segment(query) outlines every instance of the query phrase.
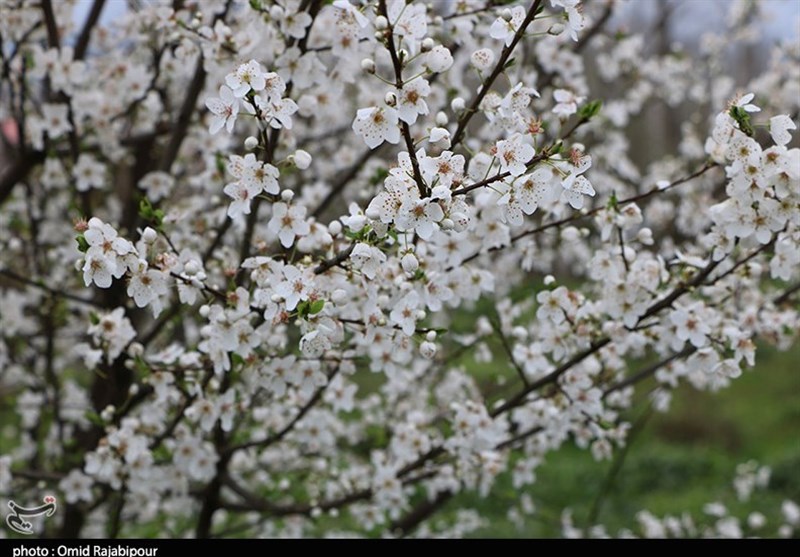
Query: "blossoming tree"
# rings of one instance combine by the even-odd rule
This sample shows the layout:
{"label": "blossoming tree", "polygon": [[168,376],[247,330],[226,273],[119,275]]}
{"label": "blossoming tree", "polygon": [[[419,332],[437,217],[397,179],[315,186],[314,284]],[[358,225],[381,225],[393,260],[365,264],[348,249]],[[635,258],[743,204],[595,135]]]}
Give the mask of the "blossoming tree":
{"label": "blossoming tree", "polygon": [[[93,0],[86,21],[73,23],[74,1],[0,0],[0,120],[4,121],[0,191],[0,405],[5,437],[0,445],[0,494],[22,499],[56,491],[64,502],[49,529],[61,535],[438,535],[467,533],[476,517],[464,510],[441,522],[427,520],[465,490],[490,498],[497,478],[507,475],[516,489],[535,483],[535,469],[552,452],[573,442],[603,460],[625,445],[633,405],[668,410],[671,393],[679,383],[715,392],[754,364],[756,339],[786,349],[797,339],[800,244],[800,149],[790,147],[800,104],[799,45],[778,45],[750,82],[734,82],[722,69],[728,43],[753,38],[756,5],[737,5],[724,36],[706,35],[698,55],[670,49],[647,56],[647,30],[618,31],[612,24],[618,2],[565,0],[410,2],[403,0],[225,0],[136,2],[108,27],[97,24],[106,2]],[[676,151],[646,162],[632,160],[630,127],[653,99],[684,121]],[[642,515],[646,534],[669,532],[651,515]],[[788,501],[787,521],[799,519]]]}

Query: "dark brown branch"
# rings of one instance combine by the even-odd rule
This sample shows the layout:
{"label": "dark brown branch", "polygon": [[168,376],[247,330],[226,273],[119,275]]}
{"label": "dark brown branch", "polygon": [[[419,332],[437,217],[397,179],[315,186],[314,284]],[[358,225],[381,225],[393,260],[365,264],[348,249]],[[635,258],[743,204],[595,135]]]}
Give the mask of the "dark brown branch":
{"label": "dark brown branch", "polygon": [[[676,180],[665,187],[661,188],[654,188],[643,193],[618,201],[618,206],[623,206],[646,199],[657,194],[663,193],[677,186],[688,182],[698,177],[717,165],[712,162],[707,162],[704,166],[691,174]],[[584,219],[592,216],[605,209],[605,206],[600,206],[591,210],[573,215],[562,219],[541,225],[535,228],[524,231],[512,236],[510,245],[527,236],[538,234],[552,228]],[[462,260],[462,264],[469,262],[477,258],[484,253],[479,251]],[[499,251],[509,246],[507,245],[502,247],[490,248],[488,252]],[[485,185],[484,181],[472,185],[478,187]],[[493,178],[502,179],[502,175],[498,175],[486,180],[493,180]],[[476,189],[470,185],[465,188]],[[459,190],[452,193],[456,194]]]}
{"label": "dark brown branch", "polygon": [[86,55],[91,38],[93,30],[99,20],[101,14],[105,4],[106,0],[95,0],[88,15],[85,23],[77,40],[74,52],[74,60],[82,60]]}
{"label": "dark brown branch", "polygon": [[322,274],[332,268],[341,264],[349,258],[355,246],[355,243],[349,245],[346,249],[339,253],[331,259],[325,260],[318,265],[314,270],[314,274]]}
{"label": "dark brown branch", "polygon": [[660,369],[679,359],[686,357],[694,353],[697,349],[692,345],[687,345],[682,351],[677,352],[666,358],[649,366],[618,382],[607,388],[603,394],[603,398],[614,392],[636,384],[654,374]]}
{"label": "dark brown branch", "polygon": [[[603,397],[607,396],[611,393],[636,384],[654,374],[660,369],[679,359],[685,358],[697,351],[696,347],[690,344],[680,351],[675,353],[660,361],[655,363],[608,387],[603,393]],[[772,300],[773,305],[780,305],[785,301],[793,294],[800,290],[800,282],[783,292]]]}
{"label": "dark brown branch", "polygon": [[370,159],[380,151],[385,143],[373,149],[364,151],[360,157],[345,171],[341,175],[333,184],[330,191],[313,212],[312,216],[318,219],[336,198],[344,189],[358,174]]}
{"label": "dark brown branch", "polygon": [[[474,190],[487,186],[511,176],[511,172],[507,171],[506,172],[502,172],[475,183],[457,189],[452,192],[452,196],[465,195]],[[550,148],[542,150],[539,154],[534,156],[525,164],[529,168],[538,163],[550,157]]]}
{"label": "dark brown branch", "polygon": [[760,246],[745,257],[737,262],[729,269],[717,276],[713,278],[712,283],[715,283],[733,273],[742,266],[756,257],[763,252],[771,248],[777,239],[777,234],[775,234],[769,242]]}
{"label": "dark brown branch", "polygon": [[524,35],[527,28],[533,20],[541,6],[542,0],[534,0],[525,18],[516,32],[510,45],[506,46],[503,50],[493,71],[485,81],[476,95],[459,120],[457,128],[452,138],[451,147],[453,149],[462,141],[468,124],[473,115],[477,112],[482,101],[491,88],[494,82],[504,71],[510,56],[521,39]]}
{"label": "dark brown branch", "polygon": [[237,451],[249,448],[258,447],[264,448],[272,445],[280,441],[294,429],[297,424],[321,399],[324,393],[332,380],[338,372],[339,368],[337,367],[328,375],[326,384],[318,389],[309,400],[285,426],[275,433],[262,440],[251,441],[232,446],[226,450],[226,454],[230,455]]}
{"label": "dark brown branch", "polygon": [[773,301],[774,305],[779,306],[787,302],[791,299],[794,294],[800,291],[800,282],[790,287],[777,297]]}
{"label": "dark brown branch", "polygon": [[48,42],[48,46],[51,48],[60,48],[60,38],[51,0],[41,0],[41,8],[43,12],[47,34]]}
{"label": "dark brown branch", "polygon": [[[240,264],[251,255],[252,240],[258,220],[260,208],[263,201],[262,197],[257,197],[254,202],[250,213],[246,221],[245,230],[239,252],[239,258]],[[286,48],[296,45],[302,56],[306,51],[308,38],[313,28],[316,17],[321,7],[321,0],[305,0],[301,3],[300,12],[305,11],[308,7],[308,14],[312,20],[305,35],[300,39],[286,39]],[[263,159],[265,163],[272,164],[274,160],[281,133],[281,128],[277,128],[262,133],[265,148]],[[284,95],[289,98],[295,85],[291,80],[287,85]],[[244,275],[239,275],[237,283],[240,283]]]}
{"label": "dark brown branch", "polygon": [[24,180],[27,175],[35,166],[44,161],[45,157],[44,152],[34,152],[30,151],[25,153],[4,173],[0,179],[0,205],[2,205],[11,194],[14,188],[20,181]]}
{"label": "dark brown branch", "polygon": [[573,48],[574,52],[579,53],[583,50],[596,35],[600,32],[611,17],[615,5],[613,1],[609,1],[606,5],[602,14],[585,33],[583,33]]}
{"label": "dark brown branch", "polygon": [[401,518],[391,524],[390,530],[400,537],[404,537],[414,530],[418,525],[438,511],[453,497],[454,493],[450,491],[445,491],[440,493],[432,500],[425,500]]}
{"label": "dark brown branch", "polygon": [[204,87],[207,74],[203,66],[203,56],[201,52],[198,57],[193,77],[188,87],[187,92],[180,110],[179,115],[168,144],[159,162],[158,167],[159,170],[169,173],[187,133],[193,115],[195,111],[198,98]]}
{"label": "dark brown branch", "polygon": [[[603,28],[609,20],[613,14],[614,4],[610,2],[606,7],[600,18],[593,24],[591,28],[586,31],[573,46],[573,52],[580,53]],[[546,72],[542,71],[540,75],[542,79],[538,84],[538,90],[542,91],[552,84],[557,74],[554,72]]]}
{"label": "dark brown branch", "polygon": [[491,323],[501,343],[501,345],[513,367],[516,371],[522,382],[527,388],[529,382],[521,365],[516,360],[513,355],[513,351],[505,334],[502,330],[502,324],[497,320],[492,320]]}
{"label": "dark brown branch", "polygon": [[592,355],[611,342],[610,338],[606,337],[594,342],[586,349],[578,353],[545,376],[534,382],[529,384],[510,399],[491,411],[490,416],[494,418],[518,406],[523,403],[529,394],[545,386],[554,382],[567,371],[587,358]]}
{"label": "dark brown branch", "polygon": [[0,269],[0,275],[12,280],[47,292],[55,297],[62,298],[83,304],[100,308],[104,308],[104,305],[94,300],[83,298],[73,294],[55,289],[35,280],[24,277],[6,269]]}
{"label": "dark brown branch", "polygon": [[[416,151],[413,139],[411,135],[408,123],[401,121],[401,130],[411,162],[414,179],[419,190],[420,196],[424,198],[428,195],[426,186],[421,174],[418,161],[416,155]],[[399,93],[404,85],[402,74],[403,72],[402,62],[400,59],[394,43],[394,38],[393,27],[389,26],[385,33],[386,46],[389,52],[393,65],[395,76],[395,85]],[[386,2],[385,0],[379,0],[379,11],[381,15],[389,19]]]}

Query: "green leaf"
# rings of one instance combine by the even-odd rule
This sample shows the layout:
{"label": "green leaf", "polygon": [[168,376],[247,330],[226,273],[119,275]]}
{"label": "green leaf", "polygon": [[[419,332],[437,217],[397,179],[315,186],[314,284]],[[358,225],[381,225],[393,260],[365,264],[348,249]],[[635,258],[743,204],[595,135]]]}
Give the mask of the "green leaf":
{"label": "green leaf", "polygon": [[750,115],[744,108],[737,106],[732,106],[728,113],[737,123],[741,131],[751,137],[755,134],[750,119]]}
{"label": "green leaf", "polygon": [[153,224],[159,230],[162,226],[165,214],[163,210],[154,208],[149,200],[145,198],[141,198],[139,205],[139,216],[143,219]]}
{"label": "green leaf", "polygon": [[616,211],[618,207],[618,199],[615,191],[613,191],[609,199],[607,204],[607,208]]}
{"label": "green leaf", "polygon": [[305,301],[302,301],[297,304],[296,308],[297,316],[305,320],[309,312],[309,302]]}
{"label": "green leaf", "polygon": [[308,311],[310,315],[315,315],[322,311],[325,304],[325,300],[319,299],[310,303]]}
{"label": "green leaf", "polygon": [[578,114],[581,118],[585,120],[589,120],[594,117],[599,113],[602,106],[602,100],[593,100],[580,108]]}
{"label": "green leaf", "polygon": [[75,238],[78,244],[78,248],[80,252],[85,253],[88,251],[89,247],[90,247],[83,234],[80,234]]}
{"label": "green leaf", "polygon": [[151,203],[145,198],[141,198],[139,205],[139,216],[147,221],[152,220],[153,216],[153,209]]}
{"label": "green leaf", "polygon": [[86,419],[95,425],[100,426],[105,426],[104,422],[98,413],[91,411],[86,411],[85,414]]}

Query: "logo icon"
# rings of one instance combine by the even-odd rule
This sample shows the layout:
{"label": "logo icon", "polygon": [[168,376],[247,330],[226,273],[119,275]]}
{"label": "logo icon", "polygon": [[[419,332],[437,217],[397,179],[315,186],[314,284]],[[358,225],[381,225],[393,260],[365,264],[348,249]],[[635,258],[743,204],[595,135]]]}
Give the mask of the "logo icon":
{"label": "logo icon", "polygon": [[8,501],[8,506],[12,512],[6,516],[6,522],[10,529],[20,534],[27,535],[33,534],[33,527],[32,523],[24,519],[36,517],[42,515],[49,517],[53,515],[57,508],[56,499],[53,495],[48,495],[43,498],[44,504],[36,507],[29,508],[20,506],[13,501]]}

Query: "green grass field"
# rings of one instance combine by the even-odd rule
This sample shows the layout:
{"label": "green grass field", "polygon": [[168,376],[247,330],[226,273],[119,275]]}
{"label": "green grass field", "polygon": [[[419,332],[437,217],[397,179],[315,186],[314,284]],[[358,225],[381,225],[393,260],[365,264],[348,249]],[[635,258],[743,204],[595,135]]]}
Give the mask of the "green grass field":
{"label": "green grass field", "polygon": [[[652,415],[630,445],[621,468],[607,487],[612,462],[595,462],[588,452],[570,446],[550,456],[537,472],[537,482],[527,489],[537,508],[520,529],[507,518],[508,509],[518,504],[520,492],[512,487],[509,479],[502,479],[491,497],[485,500],[473,495],[463,495],[450,504],[451,510],[464,506],[478,509],[487,521],[487,525],[473,535],[484,537],[535,537],[560,535],[560,513],[566,507],[571,507],[576,525],[585,527],[594,508],[599,523],[605,524],[613,534],[623,527],[635,527],[635,513],[646,508],[658,516],[689,511],[696,517],[701,517],[703,504],[714,501],[723,502],[734,515],[744,518],[749,510],[762,511],[773,526],[777,522],[781,502],[788,498],[800,503],[800,346],[795,346],[790,352],[779,352],[768,347],[760,347],[755,368],[733,382],[729,388],[716,394],[698,392],[686,386],[677,390],[669,413]],[[732,484],[737,464],[751,460],[773,468],[769,489],[756,492],[748,503],[737,502]]]}

